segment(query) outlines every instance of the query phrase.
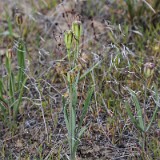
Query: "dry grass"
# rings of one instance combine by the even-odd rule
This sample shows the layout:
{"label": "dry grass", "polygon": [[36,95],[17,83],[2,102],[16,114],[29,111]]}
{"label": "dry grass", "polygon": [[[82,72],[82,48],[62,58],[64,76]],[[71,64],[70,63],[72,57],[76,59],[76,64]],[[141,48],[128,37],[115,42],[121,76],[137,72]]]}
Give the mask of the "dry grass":
{"label": "dry grass", "polygon": [[[4,68],[5,56],[5,51],[9,46],[16,52],[16,44],[17,38],[20,34],[17,26],[12,16],[17,6],[24,14],[23,35],[27,49],[26,60],[26,71],[25,73],[28,78],[23,96],[23,101],[20,107],[20,112],[17,119],[17,124],[11,128],[4,124],[0,113],[0,159],[8,160],[15,159],[41,159],[46,160],[65,159],[69,153],[67,138],[67,132],[64,120],[62,104],[62,95],[67,96],[67,91],[65,82],[63,77],[69,70],[68,62],[66,58],[66,51],[63,39],[64,31],[69,29],[74,20],[81,20],[83,23],[83,35],[80,47],[81,51],[79,61],[82,73],[88,68],[99,61],[100,63],[81,83],[78,91],[79,99],[79,104],[77,107],[77,114],[78,116],[90,82],[95,85],[93,99],[88,113],[83,124],[89,126],[81,141],[77,154],[77,159],[114,159],[118,160],[129,159],[158,159],[160,156],[160,117],[159,110],[149,132],[146,135],[146,149],[144,154],[141,145],[142,138],[141,133],[132,123],[129,116],[126,111],[125,101],[131,102],[131,97],[127,90],[127,86],[137,93],[139,102],[143,108],[144,98],[146,101],[146,121],[149,122],[155,107],[153,88],[153,83],[155,83],[158,89],[158,94],[160,91],[160,75],[159,71],[160,67],[160,42],[159,35],[160,29],[159,22],[159,8],[154,8],[157,13],[153,13],[148,7],[140,16],[137,11],[134,18],[131,21],[129,12],[125,3],[121,0],[112,2],[101,0],[78,2],[69,1],[59,2],[58,0],[36,1],[15,1],[13,5],[9,0],[0,3],[0,26],[0,74],[3,78],[6,73]],[[144,97],[144,83],[145,77],[143,71],[143,67],[146,62],[151,62],[155,64],[154,74],[149,80],[147,88],[147,98]],[[10,33],[6,15],[9,15],[12,28],[12,33]],[[16,73],[17,69],[16,57],[12,62],[13,67]],[[134,115],[136,116],[135,105],[130,102]],[[152,1],[147,1],[153,6]]]}

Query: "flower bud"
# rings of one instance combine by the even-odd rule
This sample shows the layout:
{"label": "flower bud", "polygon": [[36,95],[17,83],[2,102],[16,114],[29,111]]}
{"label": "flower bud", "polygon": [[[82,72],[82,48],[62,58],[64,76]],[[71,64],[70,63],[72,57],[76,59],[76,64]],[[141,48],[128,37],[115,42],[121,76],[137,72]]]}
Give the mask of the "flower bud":
{"label": "flower bud", "polygon": [[72,30],[75,36],[76,40],[78,40],[78,43],[80,41],[80,37],[82,33],[82,26],[81,21],[74,21],[72,24]]}
{"label": "flower bud", "polygon": [[73,37],[73,32],[70,30],[69,30],[65,32],[64,39],[66,47],[68,50],[72,47]]}
{"label": "flower bud", "polygon": [[18,26],[22,25],[23,21],[23,17],[21,13],[16,13],[16,15],[15,16],[17,25],[20,25]]}
{"label": "flower bud", "polygon": [[155,66],[155,64],[150,62],[146,62],[148,63],[144,64],[144,73],[146,77],[147,78],[153,75]]}
{"label": "flower bud", "polygon": [[6,57],[9,59],[11,59],[13,55],[13,50],[12,49],[8,49],[6,53]]}

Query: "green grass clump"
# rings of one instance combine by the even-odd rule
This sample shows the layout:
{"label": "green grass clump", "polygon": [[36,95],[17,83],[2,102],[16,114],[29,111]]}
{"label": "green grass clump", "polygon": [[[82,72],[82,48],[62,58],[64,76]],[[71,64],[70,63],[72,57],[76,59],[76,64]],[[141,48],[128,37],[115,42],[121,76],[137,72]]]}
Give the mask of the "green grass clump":
{"label": "green grass clump", "polygon": [[[10,158],[55,160],[68,159],[73,160],[80,159],[158,159],[160,155],[159,148],[159,131],[160,125],[159,116],[160,60],[159,15],[160,4],[159,0],[117,0],[113,1],[97,0],[78,1],[70,3],[70,1],[44,0],[39,1],[31,0],[26,3],[32,7],[24,10],[15,9],[15,17],[10,16],[10,10],[6,8],[6,16],[4,16],[4,21],[0,21],[3,26],[0,30],[0,51],[7,48],[8,44],[16,43],[14,47],[8,47],[4,57],[0,55],[1,65],[0,72],[3,76],[0,79],[0,140],[0,159]],[[14,127],[14,123],[17,125],[15,131],[7,128]],[[25,108],[23,114],[19,113],[21,107]],[[12,54],[16,47],[16,53],[14,58]],[[22,15],[27,18],[23,19]]]}
{"label": "green grass clump", "polygon": [[20,43],[18,45],[17,58],[19,55],[18,62],[19,70],[17,75],[12,71],[12,67],[11,63],[12,57],[12,51],[10,50],[7,51],[6,56],[6,66],[7,74],[6,76],[1,78],[0,81],[1,90],[0,91],[0,98],[1,102],[0,105],[2,113],[3,118],[5,122],[8,122],[8,118],[9,118],[11,123],[12,119],[16,120],[20,105],[22,101],[22,97],[26,80],[25,73],[25,65],[24,63],[25,59],[25,55],[24,44]]}
{"label": "green grass clump", "polygon": [[[12,122],[16,121],[18,113],[19,113],[19,108],[21,104],[22,100],[23,93],[25,84],[27,79],[25,73],[25,61],[26,49],[23,40],[19,39],[17,45],[17,60],[18,68],[18,72],[16,75],[13,69],[12,65],[13,53],[14,55],[13,49],[8,49],[6,52],[6,58],[5,65],[7,73],[6,76],[2,77],[0,80],[0,102],[1,116],[2,116],[5,123],[11,125],[12,127]],[[21,22],[20,20],[17,21],[18,25],[22,26],[20,25],[23,23],[21,18]],[[9,27],[10,32],[12,31],[10,28],[12,28],[10,24],[8,25],[11,27]]]}

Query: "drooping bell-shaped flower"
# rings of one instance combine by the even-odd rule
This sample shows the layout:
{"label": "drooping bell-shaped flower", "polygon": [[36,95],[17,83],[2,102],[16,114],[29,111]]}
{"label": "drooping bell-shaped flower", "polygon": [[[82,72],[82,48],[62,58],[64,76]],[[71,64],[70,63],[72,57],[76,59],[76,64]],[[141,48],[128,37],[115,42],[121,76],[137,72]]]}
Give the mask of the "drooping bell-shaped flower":
{"label": "drooping bell-shaped flower", "polygon": [[73,38],[73,32],[70,30],[69,30],[65,32],[64,37],[65,44],[67,49],[70,50],[72,46]]}
{"label": "drooping bell-shaped flower", "polygon": [[150,62],[148,62],[144,64],[144,73],[146,77],[147,78],[153,75],[155,66],[155,64]]}
{"label": "drooping bell-shaped flower", "polygon": [[75,36],[76,40],[78,40],[79,43],[80,39],[80,38],[82,34],[82,25],[81,21],[74,21],[72,24],[72,30]]}

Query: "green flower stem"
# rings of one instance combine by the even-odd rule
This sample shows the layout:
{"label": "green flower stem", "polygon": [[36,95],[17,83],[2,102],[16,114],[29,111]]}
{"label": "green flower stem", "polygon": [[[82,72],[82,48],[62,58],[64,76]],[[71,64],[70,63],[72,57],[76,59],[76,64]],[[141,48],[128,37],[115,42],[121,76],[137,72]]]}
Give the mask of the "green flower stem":
{"label": "green flower stem", "polygon": [[79,41],[77,39],[76,46],[76,60],[78,58],[79,54]]}
{"label": "green flower stem", "polygon": [[[71,157],[73,153],[72,147],[73,149],[73,134],[72,136],[73,131],[71,130],[73,130],[72,125],[72,114],[73,116],[72,109],[72,104],[73,106],[72,101],[72,88],[70,83],[69,86],[69,101],[70,99],[69,106],[69,111],[70,117],[69,121],[70,125],[70,134],[69,132],[70,136],[69,134],[70,147],[70,151]],[[72,157],[70,158],[72,159]]]}
{"label": "green flower stem", "polygon": [[69,64],[70,66],[71,62],[71,53],[70,49],[67,49],[67,53]]}

